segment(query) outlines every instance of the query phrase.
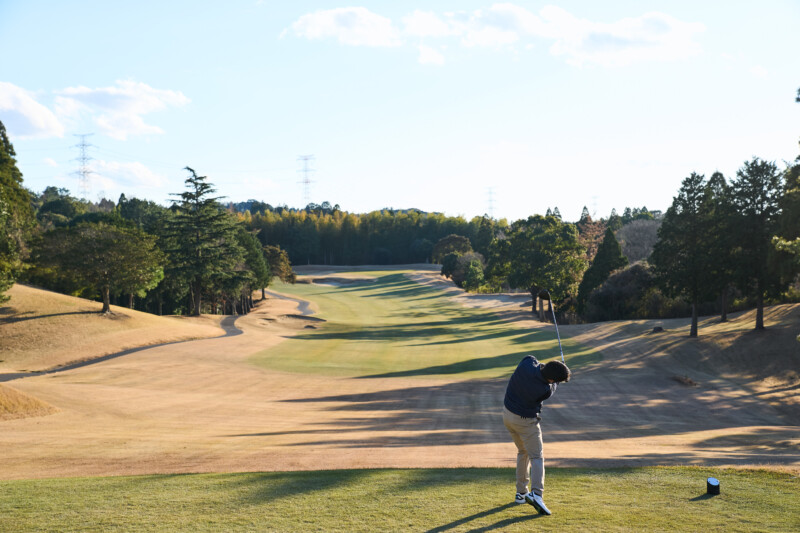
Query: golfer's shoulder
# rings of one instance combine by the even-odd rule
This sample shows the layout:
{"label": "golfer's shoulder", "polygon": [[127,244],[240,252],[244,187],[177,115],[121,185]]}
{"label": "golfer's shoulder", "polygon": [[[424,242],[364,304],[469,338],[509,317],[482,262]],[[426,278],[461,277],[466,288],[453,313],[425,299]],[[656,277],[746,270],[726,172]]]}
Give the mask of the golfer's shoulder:
{"label": "golfer's shoulder", "polygon": [[522,358],[521,364],[523,364],[535,366],[539,365],[539,362],[535,356],[529,354]]}

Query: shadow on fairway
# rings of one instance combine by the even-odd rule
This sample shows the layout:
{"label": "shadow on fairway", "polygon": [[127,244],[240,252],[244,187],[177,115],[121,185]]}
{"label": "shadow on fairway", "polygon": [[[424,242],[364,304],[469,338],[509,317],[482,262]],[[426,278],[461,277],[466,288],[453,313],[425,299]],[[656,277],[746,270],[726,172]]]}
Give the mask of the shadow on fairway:
{"label": "shadow on fairway", "polygon": [[[459,519],[444,525],[428,530],[427,533],[440,533],[469,523],[476,520],[487,517],[502,511],[518,506],[516,503],[509,503]],[[505,519],[492,525],[470,530],[476,532],[483,531],[487,531],[504,528],[516,523],[532,520],[542,516],[538,514],[532,514]]]}
{"label": "shadow on fairway", "polygon": [[708,500],[714,498],[716,495],[705,493],[704,494],[697,496],[693,498],[689,499],[689,501],[699,501]]}
{"label": "shadow on fairway", "polygon": [[[542,361],[558,357],[558,352],[551,346],[546,346],[538,349],[533,349],[496,356],[477,358],[444,365],[437,365],[416,369],[361,376],[358,379],[376,378],[407,377],[441,375],[455,375],[468,372],[504,368],[508,369],[509,376],[524,356],[531,355]],[[564,351],[569,366],[573,371],[594,363],[600,362],[603,358],[598,352],[588,351],[581,347],[574,347],[566,346]],[[528,340],[519,340],[520,344],[535,342],[535,334],[527,334],[524,338]],[[582,350],[576,353],[572,350]],[[514,343],[519,342],[515,338]]]}

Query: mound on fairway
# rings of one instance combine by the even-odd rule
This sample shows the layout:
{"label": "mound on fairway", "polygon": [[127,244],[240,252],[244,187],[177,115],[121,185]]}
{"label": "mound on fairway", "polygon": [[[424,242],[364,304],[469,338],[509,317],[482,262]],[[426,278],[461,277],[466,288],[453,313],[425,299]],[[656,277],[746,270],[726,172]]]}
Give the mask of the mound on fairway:
{"label": "mound on fairway", "polygon": [[43,402],[7,386],[0,385],[0,421],[5,420],[47,415],[57,411],[53,407]]}
{"label": "mound on fairway", "polygon": [[111,315],[101,315],[102,303],[17,284],[6,293],[12,298],[0,310],[0,373],[40,371],[75,362],[92,359],[133,348],[170,342],[219,336],[224,332],[219,326],[221,317],[208,316],[197,318],[161,317],[113,305]]}

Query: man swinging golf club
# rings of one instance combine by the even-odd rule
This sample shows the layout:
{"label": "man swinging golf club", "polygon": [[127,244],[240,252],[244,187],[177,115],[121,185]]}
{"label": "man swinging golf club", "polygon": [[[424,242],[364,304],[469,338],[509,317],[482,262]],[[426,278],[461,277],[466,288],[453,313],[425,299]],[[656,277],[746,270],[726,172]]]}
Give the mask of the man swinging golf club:
{"label": "man swinging golf club", "polygon": [[[516,468],[516,489],[515,502],[519,504],[527,503],[535,507],[540,514],[551,515],[542,498],[545,475],[542,434],[540,426],[542,402],[549,398],[556,390],[558,383],[570,381],[571,372],[563,361],[563,349],[561,361],[551,361],[546,364],[539,363],[535,356],[529,355],[523,358],[509,380],[504,400],[503,420],[518,450]],[[529,492],[528,487],[529,481],[531,485]]]}

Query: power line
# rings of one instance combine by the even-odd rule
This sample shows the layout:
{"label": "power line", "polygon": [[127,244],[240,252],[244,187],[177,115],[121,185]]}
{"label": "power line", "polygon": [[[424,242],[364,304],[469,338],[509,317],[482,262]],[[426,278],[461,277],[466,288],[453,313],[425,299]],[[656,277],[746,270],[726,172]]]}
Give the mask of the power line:
{"label": "power line", "polygon": [[313,181],[311,180],[309,176],[315,170],[310,167],[310,163],[314,161],[314,155],[302,155],[298,157],[298,161],[302,162],[303,166],[299,171],[303,176],[300,182],[303,186],[304,195],[304,199],[306,206],[311,202],[310,197],[310,186]]}
{"label": "power line", "polygon": [[71,174],[78,175],[78,183],[81,196],[87,200],[89,196],[89,176],[94,173],[89,166],[89,162],[93,159],[88,154],[88,149],[94,145],[89,144],[86,139],[93,134],[73,134],[80,138],[80,142],[72,147],[79,148],[79,157],[73,160],[79,162],[79,168]]}
{"label": "power line", "polygon": [[488,214],[490,219],[494,219],[494,190],[491,186],[487,189],[488,191]]}

